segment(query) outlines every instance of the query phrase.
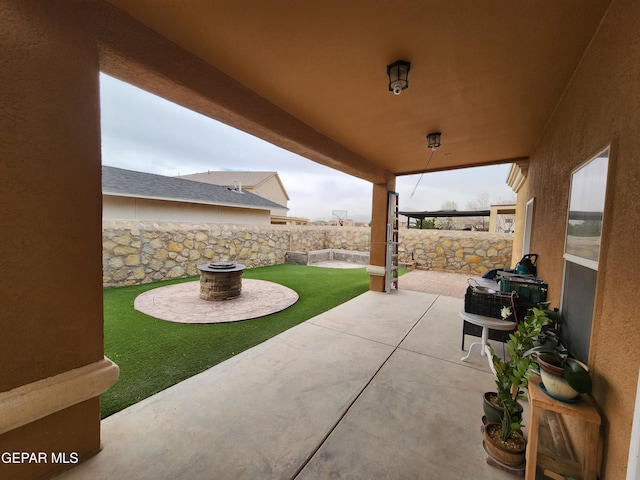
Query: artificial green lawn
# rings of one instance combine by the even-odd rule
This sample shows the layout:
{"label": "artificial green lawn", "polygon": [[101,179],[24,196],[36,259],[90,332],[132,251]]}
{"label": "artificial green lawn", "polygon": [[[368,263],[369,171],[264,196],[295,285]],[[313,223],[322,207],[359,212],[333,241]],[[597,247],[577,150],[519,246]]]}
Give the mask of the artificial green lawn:
{"label": "artificial green lawn", "polygon": [[285,264],[244,270],[244,278],[274,281],[295,290],[300,297],[296,303],[283,311],[257,319],[221,324],[179,324],[156,319],[133,309],[134,299],[141,293],[160,286],[198,279],[194,278],[128,287],[113,288],[104,290],[104,319],[105,355],[120,366],[120,377],[116,384],[101,396],[101,414],[103,418],[223,361],[276,335],[312,317],[344,302],[366,291],[369,285],[369,277],[364,268],[352,269],[335,269]]}

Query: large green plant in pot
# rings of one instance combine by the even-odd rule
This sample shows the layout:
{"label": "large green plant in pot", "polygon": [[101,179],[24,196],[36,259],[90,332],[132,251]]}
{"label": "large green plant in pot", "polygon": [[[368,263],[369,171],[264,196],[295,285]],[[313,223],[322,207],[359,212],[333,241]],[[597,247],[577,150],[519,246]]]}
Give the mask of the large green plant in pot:
{"label": "large green plant in pot", "polygon": [[[496,373],[497,401],[504,411],[502,422],[501,438],[505,443],[511,436],[513,431],[522,431],[522,426],[519,414],[518,399],[522,397],[524,388],[532,373],[532,369],[536,366],[527,352],[534,348],[535,342],[549,324],[550,320],[545,311],[539,308],[533,308],[528,310],[526,317],[519,323],[515,331],[510,335],[506,345],[509,359],[505,361],[491,350],[493,362]],[[508,308],[503,311],[503,316],[508,315],[512,312]]]}
{"label": "large green plant in pot", "polygon": [[[535,367],[530,357],[523,354],[534,347],[535,340],[539,337],[550,322],[544,310],[537,308],[531,308],[524,319],[518,323],[516,330],[510,336],[506,343],[509,360],[504,360],[491,351],[496,376],[497,402],[503,409],[501,423],[487,423],[484,428],[485,449],[490,456],[501,464],[518,469],[522,468],[525,460],[526,444],[522,430],[523,425],[519,411],[518,399],[523,396],[523,390]],[[505,308],[503,312],[503,317],[511,315],[511,309]]]}

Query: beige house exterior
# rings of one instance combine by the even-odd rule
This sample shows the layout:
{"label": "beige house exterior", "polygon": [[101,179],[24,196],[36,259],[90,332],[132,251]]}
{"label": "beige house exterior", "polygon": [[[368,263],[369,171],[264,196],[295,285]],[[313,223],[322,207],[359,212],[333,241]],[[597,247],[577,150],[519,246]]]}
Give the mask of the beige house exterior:
{"label": "beige house exterior", "polygon": [[[230,187],[249,191],[265,198],[285,207],[287,207],[290,199],[282,182],[277,172],[259,172],[249,171],[245,172],[221,171],[209,171],[205,172],[185,175],[181,175],[180,178]],[[299,218],[287,217],[287,208],[275,208],[270,211],[272,216],[271,221],[272,224],[307,224],[309,220]]]}
{"label": "beige house exterior", "polygon": [[126,170],[104,166],[103,170],[103,219],[132,220],[146,220],[180,222],[190,222],[266,225],[271,223],[271,211],[281,206],[254,193],[229,187],[189,180]]}
{"label": "beige house exterior", "polygon": [[[593,397],[602,414],[600,477],[607,480],[632,479],[638,470],[638,432],[633,432],[640,362],[640,325],[637,318],[640,209],[640,2],[632,0],[514,2],[510,0],[487,2],[400,2],[402,8],[389,8],[385,2],[274,2],[252,15],[261,2],[210,2],[189,10],[180,2],[120,0],[83,2],[7,0],[0,3],[1,48],[0,113],[0,198],[4,254],[0,259],[0,291],[2,342],[0,353],[0,451],[76,451],[80,462],[100,451],[99,395],[118,379],[118,366],[104,356],[101,242],[102,205],[99,76],[100,70],[308,158],[372,182],[371,265],[384,267],[388,200],[398,175],[502,163],[519,165],[514,249],[519,244],[540,255],[537,273],[549,283],[549,300],[561,305],[567,260],[565,246],[572,179],[577,169],[608,148],[609,158],[600,250],[594,271],[593,314],[587,319],[588,361],[594,384]],[[403,56],[412,62],[409,89],[397,97],[388,91],[385,66]],[[7,478],[46,478],[71,465],[50,464],[2,465],[0,476]],[[425,168],[426,133],[443,131],[443,145]],[[383,291],[384,276],[372,274],[370,289]],[[269,38],[269,49],[261,48],[263,38]]]}
{"label": "beige house exterior", "polygon": [[252,225],[270,224],[271,217],[269,211],[249,208],[199,204],[186,202],[177,202],[169,200],[149,199],[108,195],[103,195],[103,219],[127,219],[203,223],[254,224]]}

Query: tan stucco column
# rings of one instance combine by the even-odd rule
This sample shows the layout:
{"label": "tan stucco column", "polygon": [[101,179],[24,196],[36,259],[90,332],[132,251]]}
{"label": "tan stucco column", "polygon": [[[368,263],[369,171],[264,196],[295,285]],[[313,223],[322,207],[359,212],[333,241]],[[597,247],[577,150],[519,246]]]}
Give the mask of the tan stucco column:
{"label": "tan stucco column", "polygon": [[3,251],[0,257],[0,335],[0,452],[4,452],[0,467],[0,478],[46,478],[96,453],[100,447],[100,393],[117,380],[118,368],[103,356],[100,123],[99,106],[99,60],[94,2],[69,2],[65,0],[40,2],[9,0],[0,2],[1,59],[0,82],[0,213]]}
{"label": "tan stucco column", "polygon": [[368,269],[370,276],[370,290],[382,292],[385,291],[385,281],[384,270],[386,263],[386,239],[388,207],[388,192],[395,190],[396,181],[394,177],[383,184],[373,184],[372,203],[371,238],[370,251],[370,266]]}

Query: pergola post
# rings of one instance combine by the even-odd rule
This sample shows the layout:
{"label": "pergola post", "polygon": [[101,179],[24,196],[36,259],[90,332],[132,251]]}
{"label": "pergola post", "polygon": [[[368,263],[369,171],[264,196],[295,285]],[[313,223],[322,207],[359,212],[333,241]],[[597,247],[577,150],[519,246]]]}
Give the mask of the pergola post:
{"label": "pergola post", "polygon": [[396,180],[395,177],[382,184],[373,184],[372,201],[372,214],[371,229],[370,252],[370,265],[367,270],[370,275],[370,290],[381,292],[385,291],[386,242],[387,227],[388,219],[388,192],[395,190],[396,184]]}

